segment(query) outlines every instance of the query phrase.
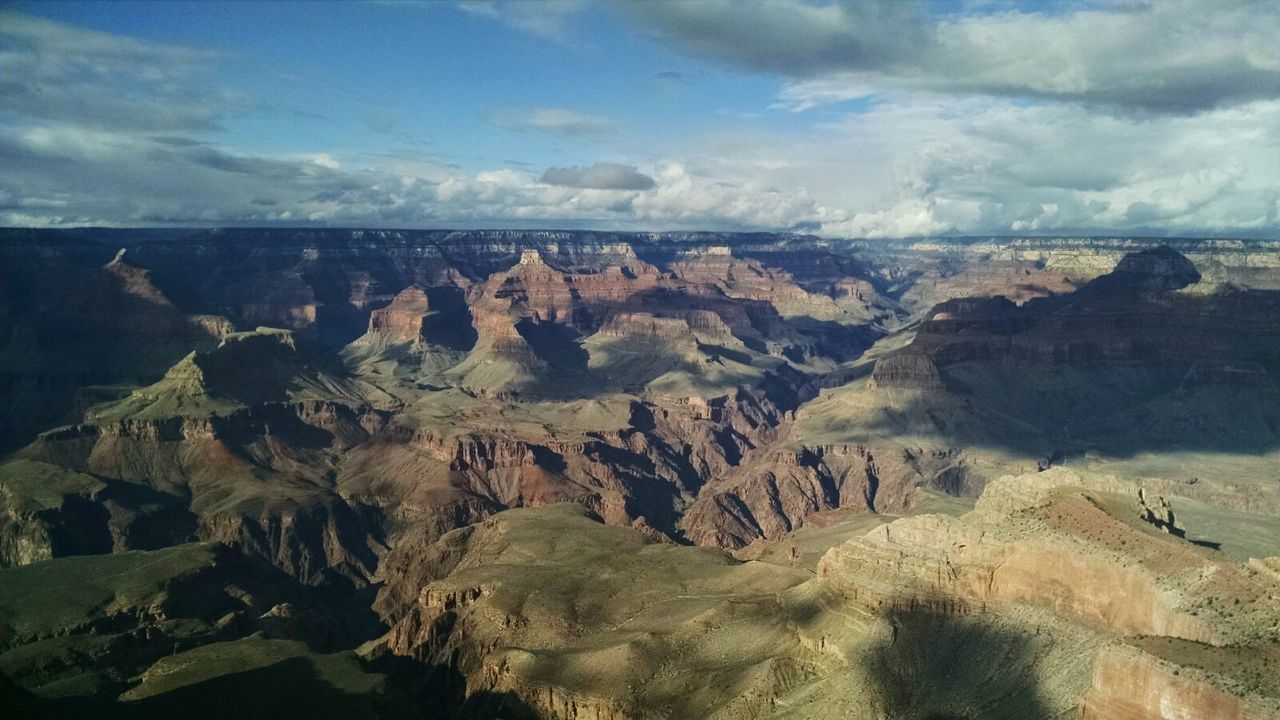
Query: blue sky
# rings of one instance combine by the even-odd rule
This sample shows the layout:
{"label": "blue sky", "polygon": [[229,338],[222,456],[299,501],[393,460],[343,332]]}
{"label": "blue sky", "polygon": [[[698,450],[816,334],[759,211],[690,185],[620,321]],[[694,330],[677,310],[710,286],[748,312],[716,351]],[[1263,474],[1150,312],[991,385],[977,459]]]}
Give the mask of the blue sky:
{"label": "blue sky", "polygon": [[[81,27],[152,42],[213,50],[225,58],[211,75],[212,81],[247,92],[269,105],[228,118],[226,140],[253,151],[306,153],[320,146],[340,153],[385,152],[407,145],[478,172],[511,160],[540,166],[594,162],[603,152],[643,158],[660,139],[729,127],[797,127],[804,118],[761,111],[777,83],[687,59],[628,27],[608,5],[585,5],[565,21],[559,37],[529,32],[452,3],[242,2],[146,2],[29,3],[16,6],[23,12]],[[614,137],[592,138],[532,137],[526,129],[503,127],[498,117],[539,108],[575,109],[585,115],[607,112]]]}
{"label": "blue sky", "polygon": [[11,225],[141,225],[294,224],[414,227],[561,227],[804,230],[835,236],[1111,232],[1273,235],[1280,223],[1277,21],[1267,2],[1224,0],[1210,9],[1189,0],[1162,2],[596,2],[150,2],[10,3],[0,16],[0,220]]}

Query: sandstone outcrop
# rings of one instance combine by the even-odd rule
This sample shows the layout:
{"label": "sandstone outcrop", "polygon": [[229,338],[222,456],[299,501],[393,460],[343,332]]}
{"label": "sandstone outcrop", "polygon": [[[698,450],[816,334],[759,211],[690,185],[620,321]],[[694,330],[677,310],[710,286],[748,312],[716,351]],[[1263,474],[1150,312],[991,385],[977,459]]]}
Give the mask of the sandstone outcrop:
{"label": "sandstone outcrop", "polygon": [[903,352],[887,356],[877,361],[871,375],[870,388],[908,388],[924,390],[941,389],[943,385],[939,372],[932,358],[928,354]]}
{"label": "sandstone outcrop", "polygon": [[424,290],[416,286],[410,286],[398,294],[388,306],[373,311],[369,318],[368,334],[378,336],[385,342],[393,344],[404,343],[415,343],[422,340],[423,318],[429,310],[428,298]]}
{"label": "sandstone outcrop", "polygon": [[1277,717],[1273,713],[1251,706],[1250,702],[1222,690],[1171,663],[1164,662],[1136,649],[1127,647],[1112,647],[1102,652],[1095,661],[1093,682],[1081,708],[1080,717],[1084,720],[1154,720],[1174,717],[1197,718],[1217,718],[1236,720],[1258,720]]}
{"label": "sandstone outcrop", "polygon": [[1117,288],[1145,291],[1168,291],[1177,290],[1199,282],[1201,275],[1194,264],[1184,256],[1166,245],[1125,255],[1112,272],[1094,281],[1094,284]]}
{"label": "sandstone outcrop", "polygon": [[[1274,607],[1255,605],[1252,620],[1182,612],[1214,591],[1246,594],[1256,587],[1182,540],[1132,525],[1086,500],[1084,504],[1129,530],[1124,537],[1096,536],[1098,524],[1062,523],[1037,546],[1024,526],[1062,511],[1084,512],[1077,500],[1137,491],[1120,481],[1054,471],[1003,480],[971,520],[923,516],[895,522],[828,552],[815,579],[789,568],[757,562],[737,563],[699,549],[645,545],[638,536],[597,524],[584,512],[563,505],[505,513],[440,538],[425,554],[419,593],[384,587],[382,609],[392,620],[391,631],[365,651],[453,663],[477,699],[512,694],[538,712],[573,717],[787,717],[797,711],[857,718],[926,716],[948,710],[993,717],[1161,717],[1177,711],[1192,717],[1272,717],[1274,702],[1247,689],[1253,673],[1196,669],[1208,659],[1161,660],[1140,649],[1140,643],[1174,642],[1231,653],[1241,648],[1157,634],[1218,636],[1218,642],[1257,643],[1257,619],[1275,623]],[[1175,562],[1199,563],[1224,584],[1165,587],[1158,571]],[[674,558],[686,572],[663,573]]]}
{"label": "sandstone outcrop", "polygon": [[[826,553],[818,574],[859,602],[890,608],[942,605],[944,609],[975,613],[994,603],[1022,603],[1043,606],[1059,616],[1114,634],[1175,637],[1216,646],[1255,641],[1269,611],[1264,589],[1235,566],[1206,558],[1194,545],[1145,524],[1135,511],[1153,502],[1148,494],[1128,482],[1058,470],[1000,479],[988,486],[972,515],[960,519],[932,514],[893,521]],[[1198,598],[1209,584],[1234,599],[1231,612],[1206,613]]]}

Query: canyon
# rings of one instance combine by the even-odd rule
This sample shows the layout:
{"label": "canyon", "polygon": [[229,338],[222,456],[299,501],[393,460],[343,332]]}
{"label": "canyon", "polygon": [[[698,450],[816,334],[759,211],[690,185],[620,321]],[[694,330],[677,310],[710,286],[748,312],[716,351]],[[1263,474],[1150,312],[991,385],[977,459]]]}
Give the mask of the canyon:
{"label": "canyon", "polygon": [[158,717],[199,706],[210,716],[277,717],[301,693],[315,713],[351,717],[580,718],[1280,718],[1280,243],[1265,240],[1032,237],[839,242],[798,234],[229,229],[205,230],[0,230],[0,702],[21,717]]}

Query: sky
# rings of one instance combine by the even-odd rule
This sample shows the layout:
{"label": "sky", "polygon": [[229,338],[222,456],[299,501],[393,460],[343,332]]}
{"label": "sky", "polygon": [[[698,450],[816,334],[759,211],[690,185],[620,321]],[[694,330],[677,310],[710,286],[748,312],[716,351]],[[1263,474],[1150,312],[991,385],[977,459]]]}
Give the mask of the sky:
{"label": "sky", "polygon": [[1124,234],[1280,237],[1280,0],[870,1],[588,0],[299,2],[5,2],[0,5],[0,226],[311,226],[417,228],[554,228],[799,231],[831,237]]}

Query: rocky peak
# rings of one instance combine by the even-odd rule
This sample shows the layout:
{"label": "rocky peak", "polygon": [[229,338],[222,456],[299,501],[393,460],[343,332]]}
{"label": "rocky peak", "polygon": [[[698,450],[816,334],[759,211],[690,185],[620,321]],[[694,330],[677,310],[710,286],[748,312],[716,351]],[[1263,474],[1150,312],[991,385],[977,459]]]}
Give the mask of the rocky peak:
{"label": "rocky peak", "polygon": [[369,319],[368,334],[382,338],[391,343],[412,343],[421,339],[424,317],[430,310],[428,298],[425,291],[417,285],[412,285],[399,292],[389,305],[372,312]]}
{"label": "rocky peak", "polygon": [[693,341],[694,337],[687,321],[681,318],[665,317],[657,317],[648,313],[628,313],[617,314],[605,323],[600,332],[608,336]]}
{"label": "rocky peak", "polygon": [[152,283],[150,271],[130,264],[125,260],[127,248],[121,248],[110,262],[103,266],[106,273],[114,278],[121,292],[150,304],[158,306],[171,307],[171,303],[157,287]]}
{"label": "rocky peak", "polygon": [[276,395],[275,388],[284,384],[295,372],[294,366],[296,350],[293,334],[286,330],[261,327],[253,331],[234,333],[225,337],[214,351],[194,353],[189,360],[200,370],[206,391],[231,397],[254,395],[260,388],[271,388],[270,394]]}
{"label": "rocky peak", "polygon": [[1145,488],[1139,488],[1138,493],[1138,514],[1141,519],[1166,533],[1180,537],[1185,537],[1186,530],[1178,524],[1171,505],[1165,497],[1147,492]]}
{"label": "rocky peak", "polygon": [[1097,278],[1089,286],[1148,291],[1174,291],[1199,282],[1201,277],[1195,265],[1182,254],[1165,245],[1125,255],[1110,274]]}
{"label": "rocky peak", "polygon": [[705,336],[733,339],[732,331],[718,313],[708,310],[690,310],[686,315],[686,322],[692,330]]}
{"label": "rocky peak", "polygon": [[526,249],[522,251],[521,257],[518,263],[518,267],[533,268],[544,268],[548,267],[537,249]]}
{"label": "rocky peak", "polygon": [[266,327],[259,327],[254,330],[230,334],[221,341],[217,352],[224,354],[239,352],[252,352],[273,351],[279,349],[287,349],[290,353],[296,349],[294,335],[290,330]]}
{"label": "rocky peak", "polygon": [[869,387],[876,388],[936,389],[944,387],[939,372],[932,358],[925,353],[913,352],[900,352],[880,358],[875,364],[869,383]]}

